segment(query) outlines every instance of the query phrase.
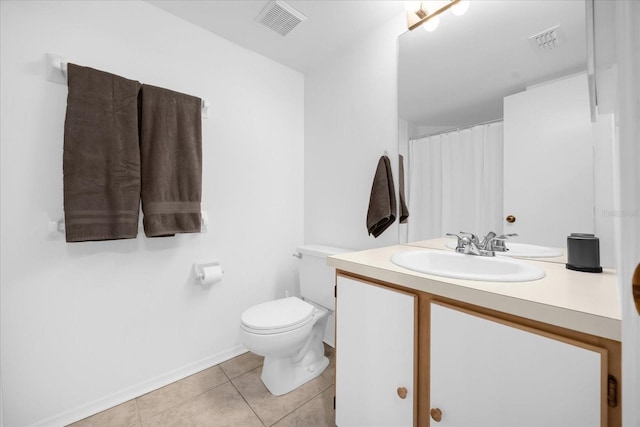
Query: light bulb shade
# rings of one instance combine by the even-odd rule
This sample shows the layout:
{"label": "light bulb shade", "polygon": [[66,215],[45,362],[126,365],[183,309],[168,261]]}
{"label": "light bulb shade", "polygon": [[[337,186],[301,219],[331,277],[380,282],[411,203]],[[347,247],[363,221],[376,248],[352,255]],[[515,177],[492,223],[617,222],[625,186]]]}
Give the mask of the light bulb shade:
{"label": "light bulb shade", "polygon": [[462,0],[456,4],[451,7],[451,11],[454,15],[459,16],[463,15],[468,9],[470,4],[469,0]]}
{"label": "light bulb shade", "polygon": [[404,3],[405,11],[410,13],[414,13],[420,9],[421,7],[421,1],[405,1]]}
{"label": "light bulb shade", "polygon": [[440,21],[439,16],[435,16],[424,23],[422,25],[423,29],[428,32],[431,32],[435,30],[439,25]]}

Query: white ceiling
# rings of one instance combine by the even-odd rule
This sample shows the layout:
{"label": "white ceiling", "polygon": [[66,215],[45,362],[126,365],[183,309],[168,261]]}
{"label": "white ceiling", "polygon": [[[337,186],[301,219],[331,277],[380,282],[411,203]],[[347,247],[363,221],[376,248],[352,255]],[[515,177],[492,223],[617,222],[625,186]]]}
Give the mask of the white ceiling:
{"label": "white ceiling", "polygon": [[312,69],[333,54],[344,48],[376,27],[389,21],[404,12],[403,1],[361,0],[315,0],[311,1],[285,0],[308,18],[283,37],[262,25],[254,19],[268,3],[268,0],[186,0],[146,0],[151,4],[230,41],[303,73]]}

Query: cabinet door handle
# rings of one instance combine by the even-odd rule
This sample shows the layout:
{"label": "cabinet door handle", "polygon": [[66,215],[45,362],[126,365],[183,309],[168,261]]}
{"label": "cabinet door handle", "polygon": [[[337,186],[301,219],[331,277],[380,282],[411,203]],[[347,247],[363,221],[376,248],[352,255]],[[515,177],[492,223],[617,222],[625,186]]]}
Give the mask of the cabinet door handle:
{"label": "cabinet door handle", "polygon": [[442,411],[438,408],[432,408],[430,411],[430,415],[432,419],[436,422],[440,422],[442,418]]}
{"label": "cabinet door handle", "polygon": [[402,399],[405,399],[408,393],[407,389],[404,387],[399,387],[397,388],[397,392],[398,396]]}
{"label": "cabinet door handle", "polygon": [[516,221],[516,217],[513,215],[509,215],[505,218],[508,223],[515,223]]}

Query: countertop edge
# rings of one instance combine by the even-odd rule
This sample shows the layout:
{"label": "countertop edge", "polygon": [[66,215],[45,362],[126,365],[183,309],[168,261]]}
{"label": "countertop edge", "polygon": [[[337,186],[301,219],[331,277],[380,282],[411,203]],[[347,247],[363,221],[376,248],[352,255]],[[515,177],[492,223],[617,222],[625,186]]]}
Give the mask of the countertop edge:
{"label": "countertop edge", "polygon": [[449,281],[445,278],[436,280],[407,272],[402,272],[332,257],[328,257],[328,265],[342,271],[404,287],[506,313],[588,334],[616,341],[621,341],[621,320],[542,303],[458,285]]}

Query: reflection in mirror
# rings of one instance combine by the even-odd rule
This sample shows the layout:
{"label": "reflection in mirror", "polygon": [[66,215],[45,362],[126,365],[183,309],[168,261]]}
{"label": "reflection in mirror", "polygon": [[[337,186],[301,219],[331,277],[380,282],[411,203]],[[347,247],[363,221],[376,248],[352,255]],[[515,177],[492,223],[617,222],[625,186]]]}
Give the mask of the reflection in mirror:
{"label": "reflection in mirror", "polygon": [[[529,86],[586,70],[585,2],[578,0],[558,1],[472,1],[465,15],[441,14],[439,29],[430,33],[417,28],[400,36],[399,92],[399,116],[426,131],[464,127],[503,117],[503,97],[523,91]],[[549,42],[545,45],[540,38],[529,38],[541,33],[546,34]]]}
{"label": "reflection in mirror", "polygon": [[[405,158],[407,199],[410,217],[400,229],[400,243],[443,237],[448,232],[469,231],[484,235],[490,230],[500,233],[519,233],[514,242],[564,248],[568,235],[574,231],[609,235],[608,225],[597,228],[593,207],[599,203],[598,185],[594,186],[594,168],[602,174],[602,167],[594,164],[594,144],[597,158],[598,144],[608,147],[611,143],[607,136],[613,125],[612,114],[592,125],[587,68],[586,2],[577,0],[560,1],[472,1],[464,16],[442,13],[437,31],[427,32],[419,28],[405,33],[399,38],[398,101],[400,122],[399,151]],[[504,221],[509,216],[516,218],[514,222]]]}

